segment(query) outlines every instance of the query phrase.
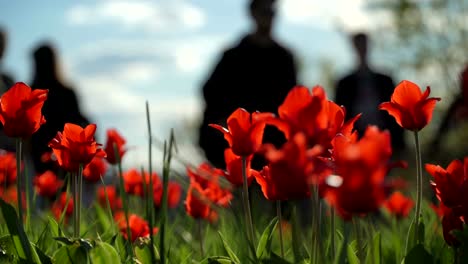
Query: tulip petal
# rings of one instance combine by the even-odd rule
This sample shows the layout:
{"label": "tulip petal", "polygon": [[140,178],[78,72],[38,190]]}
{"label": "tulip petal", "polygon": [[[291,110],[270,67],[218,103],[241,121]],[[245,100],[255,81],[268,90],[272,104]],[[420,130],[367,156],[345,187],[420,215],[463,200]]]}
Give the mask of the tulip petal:
{"label": "tulip petal", "polygon": [[410,108],[419,101],[421,100],[422,94],[420,89],[419,86],[412,82],[405,80],[404,80],[399,84],[397,85],[391,98],[391,101],[400,105],[406,108]]}

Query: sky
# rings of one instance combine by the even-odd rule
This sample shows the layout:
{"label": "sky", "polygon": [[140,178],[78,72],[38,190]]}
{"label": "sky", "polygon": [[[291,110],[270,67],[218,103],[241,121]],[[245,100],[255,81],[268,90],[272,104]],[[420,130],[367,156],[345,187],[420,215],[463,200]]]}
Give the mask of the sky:
{"label": "sky", "polygon": [[[2,68],[13,75],[16,81],[32,82],[32,52],[37,45],[46,41],[56,46],[64,80],[74,88],[80,99],[80,104],[85,114],[98,125],[97,139],[104,143],[107,128],[117,128],[126,139],[130,148],[124,160],[126,166],[141,166],[147,163],[147,134],[145,111],[145,102],[149,103],[153,134],[162,141],[168,137],[170,129],[174,128],[184,149],[181,153],[190,162],[198,162],[202,160],[188,140],[190,136],[188,127],[193,127],[199,117],[202,106],[200,95],[201,86],[213,68],[223,50],[235,44],[250,28],[250,23],[246,10],[246,0],[156,0],[152,1],[136,0],[88,0],[76,1],[68,0],[16,1],[0,0],[0,25],[6,29],[9,35],[7,52]],[[372,16],[365,10],[365,0],[331,0],[327,1],[297,0],[278,0],[278,13],[274,34],[281,43],[291,49],[301,66],[299,78],[301,83],[310,87],[320,83],[320,66],[323,61],[329,61],[333,63],[335,73],[339,76],[352,69],[354,58],[346,36],[351,32],[370,29],[376,16]],[[160,151],[156,148],[155,163],[160,159]],[[324,87],[330,91],[331,87]]]}

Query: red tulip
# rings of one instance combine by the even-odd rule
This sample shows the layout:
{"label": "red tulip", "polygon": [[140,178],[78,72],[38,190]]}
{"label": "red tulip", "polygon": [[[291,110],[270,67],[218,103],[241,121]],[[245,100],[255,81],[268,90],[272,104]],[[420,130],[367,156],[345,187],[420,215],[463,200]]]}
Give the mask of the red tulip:
{"label": "red tulip", "polygon": [[1,96],[0,103],[0,120],[4,127],[5,134],[10,137],[27,138],[37,131],[46,121],[41,112],[44,103],[47,98],[48,90],[43,90],[39,89],[33,90],[30,87],[23,83],[17,83]]}
{"label": "red tulip", "polygon": [[83,173],[83,178],[87,181],[93,183],[100,181],[100,180],[105,174],[107,170],[108,164],[105,162],[104,158],[95,156],[88,165],[84,168]]}
{"label": "red tulip", "polygon": [[327,100],[325,92],[323,88],[319,86],[315,86],[311,93],[308,88],[301,86],[295,86],[288,94],[283,103],[278,109],[280,120],[284,123],[278,122],[276,123],[279,129],[285,132],[286,138],[291,138],[298,132],[302,132],[306,135],[308,146],[313,146],[317,144],[321,144],[328,149],[331,141],[341,130],[344,124],[345,116],[345,110],[332,101]]}
{"label": "red tulip", "polygon": [[461,231],[463,230],[463,226],[465,223],[462,219],[461,217],[456,214],[455,214],[453,210],[449,209],[444,215],[442,219],[443,235],[445,240],[447,244],[454,247],[459,247],[460,243],[452,233],[452,231],[457,230]]}
{"label": "red tulip", "polygon": [[[130,240],[133,242],[139,238],[142,237],[149,237],[150,235],[150,231],[148,223],[143,219],[137,215],[132,213],[129,217],[129,225],[131,237]],[[119,228],[121,233],[125,239],[128,239],[127,228],[127,226],[126,221],[119,221]],[[153,230],[153,234],[157,233],[159,229],[155,228]]]}
{"label": "red tulip", "polygon": [[[104,208],[110,207],[112,211],[117,210],[122,208],[122,201],[120,197],[118,197],[118,193],[115,187],[116,186],[107,185],[109,186],[99,186],[97,191],[97,195],[98,203]],[[109,206],[108,204],[109,201]]]}
{"label": "red tulip", "polygon": [[397,191],[396,191],[385,201],[384,205],[389,212],[399,218],[407,217],[414,205],[414,201],[410,198],[405,197],[401,192]]}
{"label": "red tulip", "polygon": [[[15,186],[10,186],[5,189],[1,187],[0,188],[0,198],[1,198],[7,202],[12,204],[17,205],[18,200],[17,189]],[[26,204],[26,199],[25,194],[23,191],[21,194],[22,204]]]}
{"label": "red tulip", "polygon": [[190,178],[190,185],[187,194],[185,205],[186,210],[189,215],[195,218],[201,218],[206,219],[212,222],[217,220],[217,214],[214,205],[225,207],[227,207],[232,199],[232,195],[229,190],[222,188],[219,184],[220,170],[210,167],[207,163],[202,163],[197,170],[193,170],[187,167],[187,172]]}
{"label": "red tulip", "polygon": [[107,158],[106,156],[107,161],[111,164],[117,164],[117,157],[115,156],[114,145],[115,145],[119,154],[120,159],[122,159],[126,151],[126,149],[124,145],[126,144],[126,140],[120,135],[116,129],[110,129],[108,130],[107,131],[107,141],[105,147],[105,151],[107,154]]}
{"label": "red tulip", "polygon": [[[167,203],[169,208],[175,208],[179,204],[182,193],[182,189],[180,185],[176,182],[169,181],[168,186],[168,198]],[[163,192],[162,183],[161,183],[157,185],[159,186],[155,186],[153,193],[155,206],[160,207],[161,207],[162,198]]]}
{"label": "red tulip", "polygon": [[198,183],[192,180],[187,193],[187,195],[185,203],[185,207],[188,214],[192,217],[196,219],[207,219],[210,214],[211,209],[209,203],[208,198],[204,197],[204,192]]}
{"label": "red tulip", "polygon": [[418,131],[423,128],[431,121],[436,102],[440,100],[440,98],[428,98],[430,93],[430,88],[429,86],[423,94],[418,86],[410,81],[404,80],[396,87],[392,96],[390,102],[385,102],[380,105],[378,109],[385,110],[394,117],[397,123],[402,127],[409,130]]}
{"label": "red tulip", "polygon": [[70,194],[67,198],[67,192],[66,194],[65,192],[60,194],[57,200],[52,204],[51,211],[57,220],[59,220],[64,210],[66,210],[65,213],[65,217],[69,217],[72,216],[73,212],[74,202],[72,197]]}
{"label": "red tulip", "polygon": [[391,154],[390,135],[388,131],[381,132],[376,126],[371,126],[366,129],[365,136],[358,141],[353,142],[343,136],[338,136],[333,142],[333,158],[335,162],[335,169],[337,176],[332,176],[340,178],[340,182],[335,186],[331,186],[327,191],[327,200],[339,210],[352,214],[363,214],[378,210],[380,206],[385,200],[385,189],[384,178],[388,172],[388,165]]}
{"label": "red tulip", "polygon": [[56,138],[52,139],[49,145],[53,150],[59,164],[64,170],[72,172],[77,172],[81,164],[84,168],[95,156],[100,157],[105,157],[106,153],[99,147],[100,145],[95,141],[94,136],[96,129],[96,124],[90,124],[84,129],[77,125],[69,123],[65,123],[63,134],[61,132],[57,132]]}
{"label": "red tulip", "polygon": [[[311,175],[314,170],[314,166],[306,154],[307,150],[306,145],[306,138],[304,134],[298,132],[293,139],[284,144],[280,150],[276,150],[272,145],[266,145],[265,157],[270,164],[259,173],[254,175],[257,182],[261,187],[265,197],[270,200],[279,200],[302,199],[306,198],[310,196],[310,185],[312,182]],[[314,150],[316,155],[321,152],[321,148],[318,147]]]}
{"label": "red tulip", "polygon": [[[242,168],[242,157],[235,155],[231,148],[227,148],[224,152],[227,173],[224,173],[225,178],[232,184],[236,187],[242,187],[243,183]],[[252,182],[254,173],[258,173],[250,167],[251,162],[253,155],[249,155],[251,156],[246,157],[246,169],[248,186]]]}
{"label": "red tulip", "polygon": [[433,180],[431,184],[435,192],[438,199],[446,206],[452,208],[460,206],[463,204],[464,200],[468,200],[468,199],[464,198],[467,190],[468,180],[468,158],[465,158],[464,162],[457,160],[452,161],[447,168],[448,169],[443,169],[442,167],[431,164],[426,164],[425,168],[427,172],[433,176]]}
{"label": "red tulip", "polygon": [[228,119],[227,122],[228,129],[216,124],[210,124],[210,126],[217,129],[223,133],[226,140],[229,144],[235,154],[239,156],[248,156],[255,153],[261,146],[263,137],[263,133],[267,120],[271,119],[275,116],[270,113],[263,113],[255,112],[251,114],[244,109],[239,108],[231,114]]}
{"label": "red tulip", "polygon": [[47,171],[42,174],[36,177],[33,182],[36,191],[38,195],[45,197],[52,198],[56,195],[59,190],[63,185],[63,181],[57,178],[57,177],[54,172],[50,171]]}
{"label": "red tulip", "polygon": [[16,157],[14,153],[11,153],[3,151],[1,152],[0,153],[0,186],[8,186],[16,182],[17,172],[16,161]]}

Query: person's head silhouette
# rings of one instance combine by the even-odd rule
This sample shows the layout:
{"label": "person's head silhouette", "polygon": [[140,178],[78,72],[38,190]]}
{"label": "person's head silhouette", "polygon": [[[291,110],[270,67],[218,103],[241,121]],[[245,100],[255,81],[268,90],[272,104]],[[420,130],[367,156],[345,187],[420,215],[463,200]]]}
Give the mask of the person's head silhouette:
{"label": "person's head silhouette", "polygon": [[273,21],[275,14],[275,0],[251,0],[249,7],[250,14],[255,24],[255,34],[261,34],[259,35],[269,36],[271,33]]}
{"label": "person's head silhouette", "polygon": [[6,47],[7,35],[6,31],[4,29],[0,28],[0,61],[2,60],[4,53]]}
{"label": "person's head silhouette", "polygon": [[359,61],[359,66],[362,67],[367,67],[368,51],[368,35],[362,32],[360,32],[355,34],[352,37],[352,41],[357,57]]}
{"label": "person's head silhouette", "polygon": [[56,52],[51,44],[41,44],[38,48],[34,50],[33,55],[35,67],[34,83],[47,83],[59,81],[58,67],[57,65]]}

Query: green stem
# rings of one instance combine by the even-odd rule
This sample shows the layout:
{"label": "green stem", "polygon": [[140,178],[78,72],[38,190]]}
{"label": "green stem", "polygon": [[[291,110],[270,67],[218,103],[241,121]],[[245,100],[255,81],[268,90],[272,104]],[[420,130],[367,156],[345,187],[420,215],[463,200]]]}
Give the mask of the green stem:
{"label": "green stem", "polygon": [[415,239],[416,243],[420,243],[419,238],[419,224],[421,211],[422,195],[422,167],[421,154],[419,140],[418,133],[416,130],[414,133],[416,152],[416,168],[417,176],[416,187],[417,191],[416,202],[415,223]]}
{"label": "green stem", "polygon": [[[152,247],[154,246],[154,236],[153,231],[154,222],[153,224],[154,216],[153,212],[154,210],[154,185],[152,177],[152,132],[151,127],[150,116],[149,105],[146,100],[146,114],[147,120],[148,136],[149,134],[148,141],[148,156],[149,180],[149,184],[148,189],[145,188],[147,197],[146,202],[147,214],[150,231],[151,253],[150,258],[151,256],[151,262],[154,263],[156,262],[156,258],[155,253]],[[145,185],[146,183],[144,179]],[[144,178],[144,174],[143,175]]]}
{"label": "green stem", "polygon": [[76,205],[77,211],[77,224],[78,234],[78,238],[80,238],[81,232],[80,234],[81,228],[81,216],[82,196],[82,189],[83,179],[82,181],[83,175],[83,164],[80,164],[77,176],[77,190],[78,188]]}
{"label": "green stem", "polygon": [[23,216],[22,195],[22,173],[21,169],[22,151],[22,139],[17,137],[16,142],[16,156],[17,184],[16,182],[17,188],[17,196],[18,212],[18,216],[20,225],[23,225]]}
{"label": "green stem", "polygon": [[164,153],[163,166],[163,191],[161,201],[161,211],[160,232],[159,230],[160,238],[160,253],[161,263],[165,264],[167,260],[165,244],[166,230],[167,226],[168,202],[168,188],[170,168],[172,157],[173,148],[175,147],[175,140],[173,131],[171,129],[171,134],[169,142],[169,146],[165,149]]}
{"label": "green stem", "polygon": [[312,259],[313,263],[320,263],[319,240],[320,240],[319,236],[320,230],[320,211],[321,207],[319,193],[319,189],[318,185],[314,184],[312,188],[312,212],[313,216],[312,223]]}
{"label": "green stem", "polygon": [[204,259],[205,255],[204,250],[204,243],[203,239],[202,224],[203,224],[201,219],[198,219],[197,221],[197,225],[199,240],[200,251],[202,259]]}
{"label": "green stem", "polygon": [[247,157],[243,156],[242,159],[242,166],[243,188],[243,194],[242,192],[244,210],[247,228],[247,232],[248,238],[252,244],[253,246],[255,238],[254,235],[254,231],[251,213],[250,207],[248,187],[247,174]]}
{"label": "green stem", "polygon": [[336,220],[335,219],[336,215],[335,208],[333,207],[331,207],[330,218],[330,224],[331,228],[330,232],[331,240],[331,257],[332,261],[335,261],[335,242],[336,224]]}
{"label": "green stem", "polygon": [[77,200],[77,195],[78,197],[77,190],[77,177],[76,173],[73,173],[71,177],[71,181],[70,181],[72,193],[72,198],[74,202],[73,211],[73,236],[74,238],[78,238],[79,237],[78,224],[78,218],[77,207],[78,209]]}
{"label": "green stem", "polygon": [[129,222],[129,221],[128,198],[125,190],[123,176],[123,171],[122,167],[120,154],[118,150],[117,145],[114,143],[113,145],[115,157],[116,157],[118,169],[118,173],[120,194],[122,199],[122,205],[124,209],[124,213],[126,224],[127,239],[129,247],[126,249],[130,252],[132,259],[132,264],[134,259],[134,254],[131,243],[131,232]]}
{"label": "green stem", "polygon": [[359,224],[358,220],[354,217],[352,219],[355,234],[356,238],[356,248],[357,252],[356,254],[361,263],[363,263],[364,260],[363,257],[362,238],[360,232]]}
{"label": "green stem", "polygon": [[284,258],[284,252],[283,239],[282,222],[281,202],[280,200],[279,200],[276,201],[277,213],[279,229],[280,246],[281,252],[281,257]]}

